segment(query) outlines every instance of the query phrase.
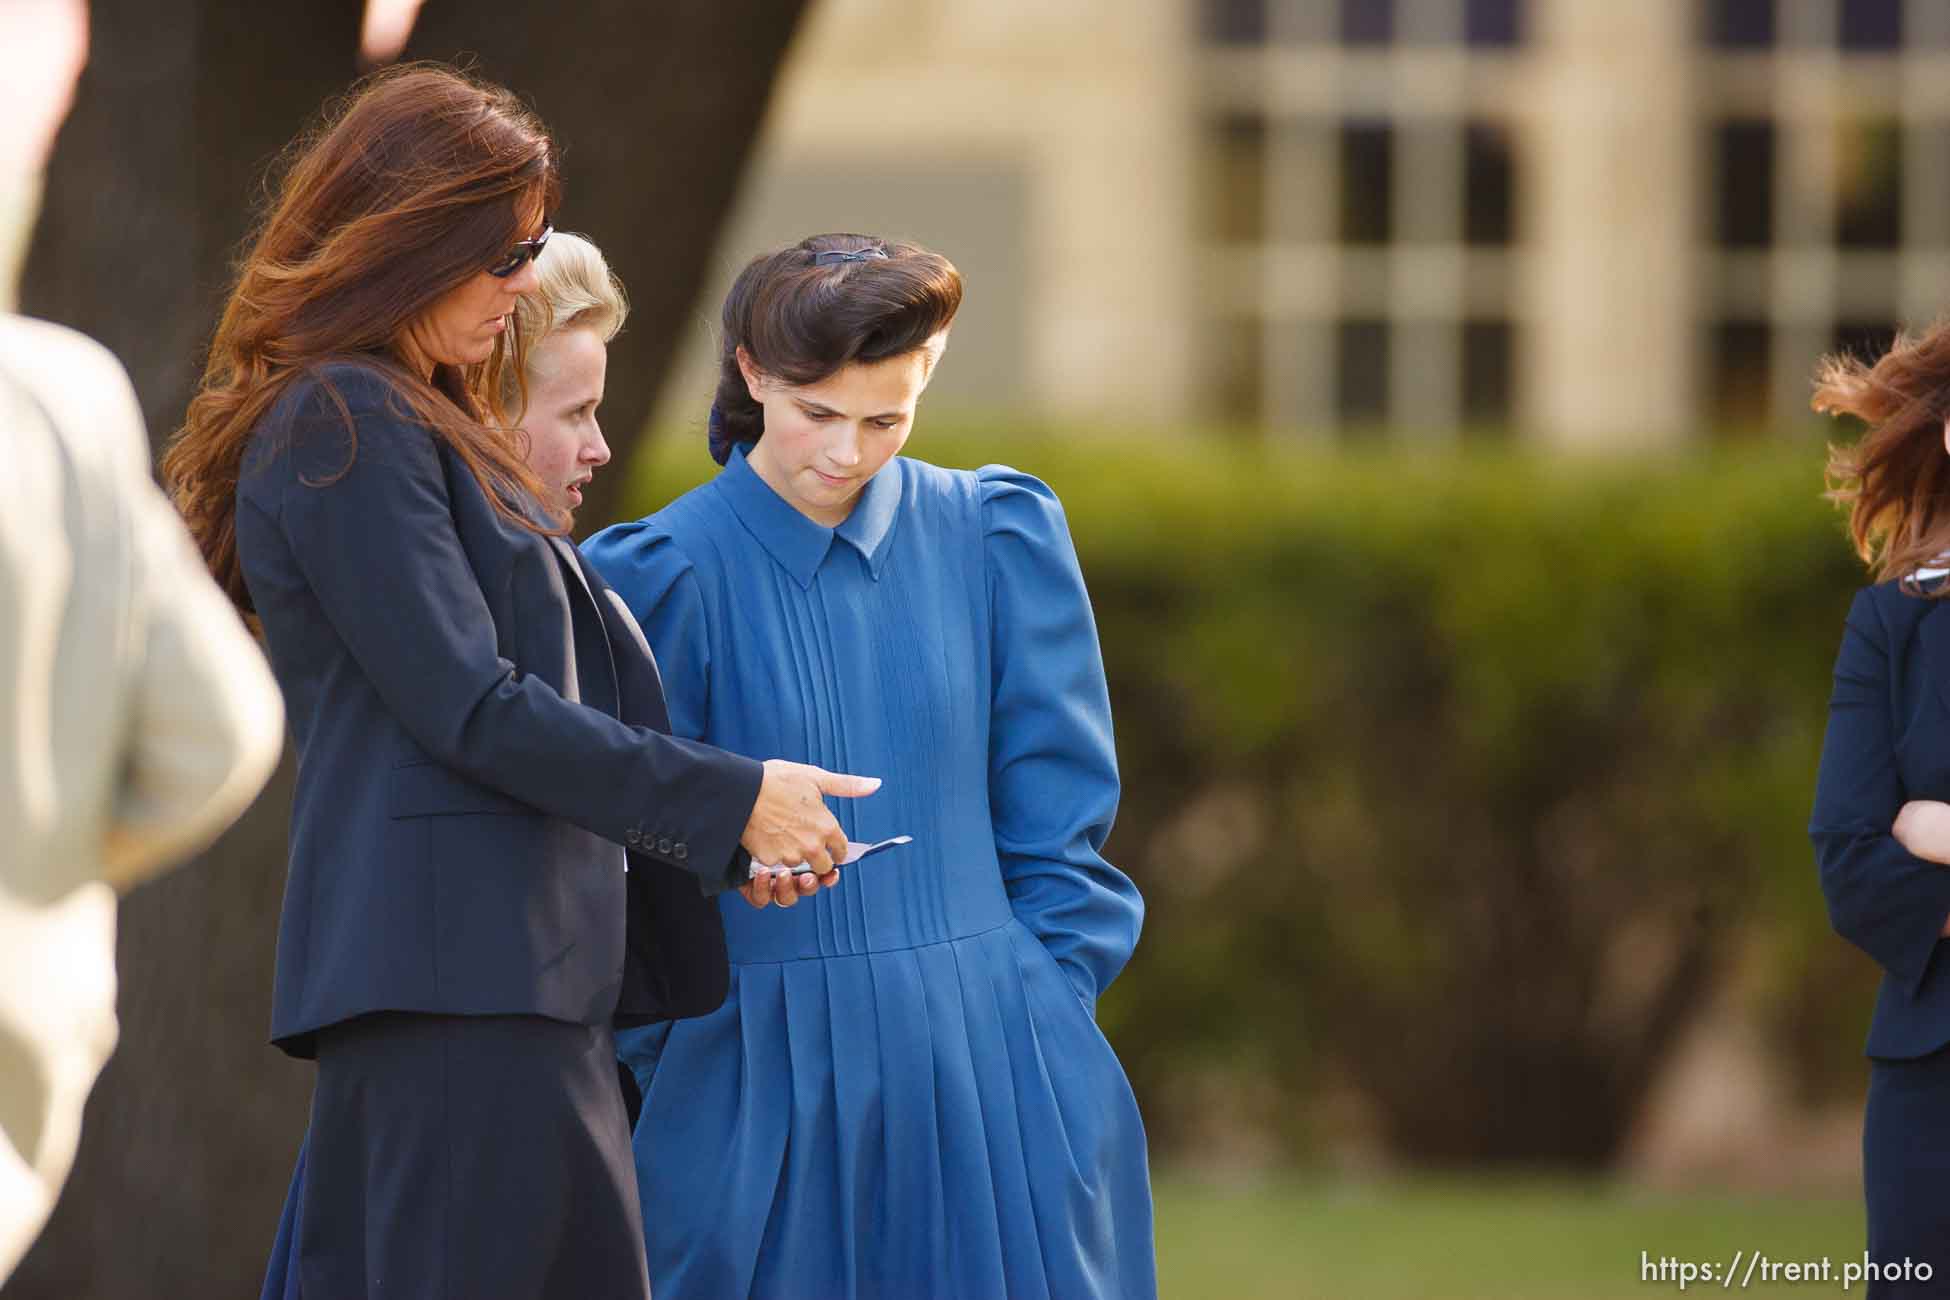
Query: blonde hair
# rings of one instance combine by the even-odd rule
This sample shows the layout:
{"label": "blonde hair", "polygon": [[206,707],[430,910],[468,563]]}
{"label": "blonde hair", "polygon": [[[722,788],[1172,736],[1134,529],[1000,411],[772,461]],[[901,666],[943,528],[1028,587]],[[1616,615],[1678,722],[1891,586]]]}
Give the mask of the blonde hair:
{"label": "blonde hair", "polygon": [[[554,333],[573,326],[592,328],[606,344],[620,331],[629,311],[626,295],[599,248],[588,237],[569,232],[551,233],[546,248],[534,262],[539,279],[538,291],[520,297],[515,311],[518,335],[526,341],[529,374],[541,344]],[[512,406],[518,402],[511,375],[504,382],[504,399]]]}

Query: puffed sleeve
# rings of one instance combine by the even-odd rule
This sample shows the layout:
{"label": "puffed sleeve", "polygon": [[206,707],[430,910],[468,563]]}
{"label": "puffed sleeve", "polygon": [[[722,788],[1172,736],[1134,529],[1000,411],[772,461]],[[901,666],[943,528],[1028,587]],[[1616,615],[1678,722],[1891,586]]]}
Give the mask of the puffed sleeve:
{"label": "puffed sleeve", "polygon": [[1013,911],[1055,957],[1089,1007],[1122,969],[1135,947],[1143,918],[1143,903],[1133,883],[1100,855],[1113,821],[1120,791],[1107,688],[1092,610],[1062,508],[1046,484],[1006,467],[990,466],[978,471],[992,640],[989,782],[997,849]]}
{"label": "puffed sleeve", "polygon": [[640,626],[655,656],[674,735],[702,741],[708,717],[710,660],[706,614],[695,568],[669,533],[648,519],[610,526],[582,544],[584,555],[622,599]]}
{"label": "puffed sleeve", "polygon": [[1848,614],[1837,662],[1810,830],[1833,929],[1875,959],[1906,991],[1913,993],[1924,978],[1950,912],[1950,870],[1910,854],[1889,832],[1906,797],[1896,766],[1887,634],[1869,589],[1858,594]]}

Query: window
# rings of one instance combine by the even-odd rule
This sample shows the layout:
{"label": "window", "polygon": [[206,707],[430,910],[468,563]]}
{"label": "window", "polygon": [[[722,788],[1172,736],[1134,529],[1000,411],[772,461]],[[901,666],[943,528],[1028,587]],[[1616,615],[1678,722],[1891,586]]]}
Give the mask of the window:
{"label": "window", "polygon": [[1839,42],[1844,50],[1866,52],[1893,51],[1901,47],[1903,35],[1903,0],[1844,0],[1837,5],[1840,12]]}
{"label": "window", "polygon": [[1202,0],[1199,12],[1201,35],[1206,42],[1218,45],[1257,45],[1266,43],[1268,33],[1267,0]]}
{"label": "window", "polygon": [[1715,240],[1721,246],[1741,248],[1766,247],[1772,239],[1774,200],[1776,132],[1773,122],[1763,119],[1738,119],[1721,122],[1714,129],[1712,154],[1714,182],[1717,189],[1715,208]]}
{"label": "window", "polygon": [[1393,168],[1393,128],[1387,123],[1365,121],[1344,123],[1340,135],[1341,189],[1340,239],[1351,244],[1387,243],[1393,227],[1392,194]]}
{"label": "window", "polygon": [[1709,0],[1705,7],[1705,38],[1709,44],[1725,49],[1762,49],[1773,46],[1777,39],[1775,0]]}
{"label": "window", "polygon": [[1897,331],[1893,323],[1879,321],[1843,320],[1835,324],[1831,337],[1832,351],[1847,353],[1872,363],[1882,357],[1893,344]]}
{"label": "window", "polygon": [[1521,0],[1464,0],[1464,37],[1469,46],[1508,47],[1518,45],[1522,40],[1523,8]]}
{"label": "window", "polygon": [[1394,0],[1339,0],[1342,40],[1349,45],[1387,44],[1395,39],[1396,29]]}
{"label": "window", "polygon": [[1200,222],[1210,238],[1219,243],[1256,243],[1264,239],[1266,124],[1262,117],[1244,114],[1224,114],[1208,124],[1208,145],[1203,161],[1206,182],[1199,186]]}
{"label": "window", "polygon": [[1462,338],[1462,401],[1464,418],[1474,425],[1495,425],[1509,421],[1513,407],[1513,330],[1508,320],[1472,320],[1464,323]]}
{"label": "window", "polygon": [[1466,242],[1472,245],[1505,245],[1512,241],[1514,190],[1510,132],[1502,124],[1467,123],[1464,138],[1465,193],[1464,228]]}
{"label": "window", "polygon": [[1836,231],[1838,244],[1845,248],[1892,248],[1900,243],[1902,194],[1902,139],[1899,125],[1892,119],[1857,120],[1841,124],[1838,160]]}
{"label": "window", "polygon": [[1378,423],[1387,416],[1390,363],[1390,332],[1386,320],[1350,319],[1337,322],[1337,347],[1336,414],[1342,420],[1357,423]]}
{"label": "window", "polygon": [[1722,430],[1758,429],[1768,423],[1771,404],[1771,326],[1763,319],[1732,319],[1716,322],[1712,331],[1711,416]]}
{"label": "window", "polygon": [[[1266,427],[1382,437],[1399,421],[1426,431],[1501,431],[1513,417],[1523,338],[1514,321],[1523,219],[1518,127],[1510,115],[1529,109],[1505,73],[1551,0],[1198,0],[1204,112],[1198,122],[1197,227],[1215,275],[1197,362],[1213,409]],[[1278,83],[1304,66],[1358,92],[1326,101]],[[1434,53],[1446,75],[1420,77]]]}

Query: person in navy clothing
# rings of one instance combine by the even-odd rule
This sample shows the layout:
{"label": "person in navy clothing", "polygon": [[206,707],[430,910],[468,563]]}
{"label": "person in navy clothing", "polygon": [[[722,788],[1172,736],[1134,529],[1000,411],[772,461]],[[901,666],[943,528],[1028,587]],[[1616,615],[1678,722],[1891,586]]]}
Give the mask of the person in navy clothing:
{"label": "person in navy clothing", "polygon": [[1061,506],[1048,485],[1006,466],[954,472],[899,455],[962,298],[961,278],[944,257],[909,244],[830,234],[755,259],[724,303],[721,376],[710,426],[719,475],[646,519],[600,532],[584,549],[645,626],[662,668],[676,734],[898,776],[878,799],[839,812],[851,840],[913,839],[850,868],[846,886],[787,913],[723,907],[733,978],[724,1006],[705,1016],[624,1031],[618,1041],[645,1098],[635,1140],[653,1290],[660,1300],[927,1297],[1141,1300],[1156,1293],[1145,1135],[1132,1090],[1093,1016],[1097,1000],[1133,953],[1143,913],[1137,889],[1101,855],[1120,794],[1108,697],[1092,610]]}
{"label": "person in navy clothing", "polygon": [[559,188],[547,133],[510,93],[439,67],[416,64],[370,78],[299,147],[238,277],[165,474],[210,567],[240,607],[259,620],[293,728],[299,760],[271,1027],[277,1046],[318,1063],[296,1244],[298,1288],[306,1296],[523,1297],[648,1295],[624,1103],[615,1067],[612,1022],[637,1023],[714,1003],[725,983],[716,931],[692,942],[689,966],[664,960],[657,938],[686,943],[684,905],[750,883],[749,860],[806,863],[817,889],[846,843],[821,795],[865,795],[878,783],[777,760],[761,762],[669,735],[654,660],[613,596],[564,538],[559,496],[528,467],[500,397],[503,378],[526,359],[515,303],[534,286]]}
{"label": "person in navy clothing", "polygon": [[1920,338],[1903,338],[1873,366],[1846,355],[1825,361],[1817,384],[1816,409],[1858,418],[1869,426],[1864,438],[1831,454],[1832,496],[1849,508],[1853,543],[1880,581],[1856,594],[1844,624],[1810,828],[1832,926],[1879,963],[1883,976],[1867,1041],[1871,1069],[1864,1123],[1863,1158],[1871,1297],[1950,1296],[1950,1020],[1950,869],[1950,615],[1943,606],[1950,578],[1950,327],[1939,326]]}

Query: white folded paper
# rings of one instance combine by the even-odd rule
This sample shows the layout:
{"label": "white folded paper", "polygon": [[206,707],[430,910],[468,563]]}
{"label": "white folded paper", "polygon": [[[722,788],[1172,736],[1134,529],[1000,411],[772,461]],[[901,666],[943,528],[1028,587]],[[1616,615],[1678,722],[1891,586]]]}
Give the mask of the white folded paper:
{"label": "white folded paper", "polygon": [[[847,841],[846,856],[835,865],[850,865],[864,858],[887,849],[912,843],[912,836],[900,835],[870,844],[852,841]],[[765,864],[753,860],[750,866],[750,877],[806,874],[812,871],[811,866],[803,864],[795,867]]]}

